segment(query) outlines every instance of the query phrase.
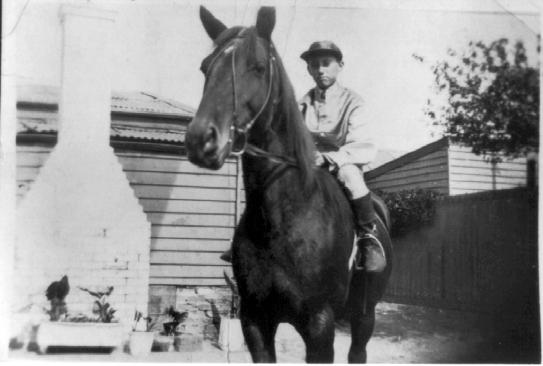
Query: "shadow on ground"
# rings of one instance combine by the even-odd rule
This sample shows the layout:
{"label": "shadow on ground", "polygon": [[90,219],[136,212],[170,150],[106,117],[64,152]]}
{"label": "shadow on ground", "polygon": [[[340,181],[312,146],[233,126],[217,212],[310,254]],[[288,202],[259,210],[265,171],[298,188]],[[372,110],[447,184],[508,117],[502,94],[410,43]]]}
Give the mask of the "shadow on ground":
{"label": "shadow on ground", "polygon": [[[432,308],[384,303],[377,306],[375,331],[367,347],[368,363],[540,363],[539,327],[534,334],[535,328],[518,323],[516,327],[507,327],[503,324],[511,324],[504,315],[492,317],[474,313],[443,310]],[[247,351],[227,352],[220,350],[214,340],[206,339],[201,350],[192,352],[154,352],[143,359],[137,359],[123,351],[110,354],[98,354],[50,353],[44,355],[22,350],[11,352],[11,357],[18,359],[64,360],[105,361],[112,362],[121,361],[170,362],[245,363],[251,361]],[[277,359],[279,363],[304,363],[305,347],[301,338],[289,324],[281,324],[276,335]],[[338,324],[334,343],[335,355],[335,363],[347,363],[347,356],[350,344],[349,324]]]}
{"label": "shadow on ground", "polygon": [[[540,347],[535,345],[532,333],[518,334],[513,331],[500,329],[500,322],[497,318],[482,314],[415,306],[382,303],[377,306],[375,331],[367,347],[369,363],[540,363]],[[282,324],[278,332],[276,344],[279,362],[304,362],[304,346],[301,339],[289,325]],[[350,342],[349,323],[342,323],[337,325],[335,345],[335,363],[346,363]]]}

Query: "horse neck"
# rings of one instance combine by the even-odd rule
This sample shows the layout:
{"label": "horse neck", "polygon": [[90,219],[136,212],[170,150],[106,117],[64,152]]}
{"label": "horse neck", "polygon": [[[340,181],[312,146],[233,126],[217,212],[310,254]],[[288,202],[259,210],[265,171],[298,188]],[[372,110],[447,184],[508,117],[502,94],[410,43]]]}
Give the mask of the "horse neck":
{"label": "horse neck", "polygon": [[[264,193],[265,183],[269,177],[280,164],[264,157],[256,157],[248,154],[243,155],[242,163],[244,182],[247,196]],[[285,146],[286,142],[284,137],[282,137],[273,130],[269,130],[265,127],[259,127],[266,125],[268,119],[275,121],[275,125],[279,123],[283,123],[281,113],[273,112],[272,116],[263,117],[256,123],[252,132],[252,136],[259,136],[250,138],[249,142],[255,146],[274,155],[285,155]]]}
{"label": "horse neck", "polygon": [[[272,94],[272,102],[260,118],[256,121],[250,134],[249,142],[263,150],[275,155],[287,157],[294,160],[298,166],[295,174],[286,174],[281,170],[282,179],[274,180],[275,184],[289,185],[287,190],[309,192],[313,184],[312,164],[311,143],[311,138],[303,127],[303,123],[290,82],[286,75],[279,57],[275,55],[277,61],[276,68],[277,72],[274,82],[276,88]],[[244,181],[247,193],[257,193],[268,187],[263,187],[267,179],[281,163],[261,157],[255,157],[244,154],[243,161]]]}

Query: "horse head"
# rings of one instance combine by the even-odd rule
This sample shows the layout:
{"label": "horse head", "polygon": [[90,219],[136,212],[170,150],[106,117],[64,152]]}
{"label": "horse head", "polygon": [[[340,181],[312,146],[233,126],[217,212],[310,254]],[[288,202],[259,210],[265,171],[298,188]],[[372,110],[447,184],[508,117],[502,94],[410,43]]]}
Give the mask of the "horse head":
{"label": "horse head", "polygon": [[273,86],[275,60],[271,36],[275,23],[275,8],[263,7],[259,9],[255,28],[236,27],[228,28],[205,8],[200,6],[200,18],[207,33],[215,44],[215,50],[202,61],[201,70],[205,76],[205,84],[202,98],[194,118],[188,128],[185,140],[189,160],[196,165],[211,169],[219,169],[230,154],[242,154],[249,139],[250,130],[262,119],[269,116],[267,107],[273,104],[277,91]]}

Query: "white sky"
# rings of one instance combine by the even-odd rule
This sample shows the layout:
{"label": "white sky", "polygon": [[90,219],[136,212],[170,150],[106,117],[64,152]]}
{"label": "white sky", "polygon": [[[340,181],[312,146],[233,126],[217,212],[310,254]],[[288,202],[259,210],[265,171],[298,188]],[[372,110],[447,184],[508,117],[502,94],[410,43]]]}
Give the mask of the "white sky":
{"label": "white sky", "polygon": [[[198,6],[202,3],[227,25],[253,25],[259,5],[277,5],[277,23],[272,37],[282,57],[299,98],[313,84],[299,55],[313,40],[330,39],[337,43],[344,52],[345,66],[339,81],[361,94],[366,101],[369,114],[374,118],[373,127],[380,149],[412,150],[436,139],[422,111],[427,99],[435,95],[430,65],[444,57],[447,48],[461,49],[470,41],[491,41],[504,36],[512,40],[522,39],[528,47],[532,63],[536,62],[535,49],[540,25],[537,0],[424,1],[420,0],[370,1],[291,0],[287,1],[241,0],[222,1],[212,0],[157,0],[73,1],[19,0],[16,11],[23,13],[15,30],[17,50],[17,79],[19,83],[60,85],[61,29],[58,15],[60,3],[97,4],[118,11],[114,35],[113,89],[121,91],[147,91],[197,107],[203,86],[203,77],[199,70],[200,63],[210,50],[212,45],[201,25],[198,15]],[[414,52],[428,61],[422,65],[412,58]]]}

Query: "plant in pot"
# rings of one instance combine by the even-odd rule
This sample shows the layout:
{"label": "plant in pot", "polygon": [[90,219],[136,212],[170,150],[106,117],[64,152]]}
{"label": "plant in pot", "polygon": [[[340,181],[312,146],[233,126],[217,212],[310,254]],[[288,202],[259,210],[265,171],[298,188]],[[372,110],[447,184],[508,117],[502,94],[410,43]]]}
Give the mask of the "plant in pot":
{"label": "plant in pot", "polygon": [[163,322],[163,330],[155,339],[155,344],[153,347],[154,350],[161,351],[168,351],[172,350],[174,342],[174,337],[179,334],[178,329],[179,325],[187,318],[189,312],[180,312],[176,310],[173,306],[166,309],[165,315],[167,316],[167,321]]}
{"label": "plant in pot", "polygon": [[79,289],[88,293],[95,298],[93,306],[93,312],[96,316],[95,321],[103,323],[111,323],[114,318],[114,314],[116,311],[116,309],[112,308],[108,300],[114,288],[113,286],[109,286],[105,291],[92,291],[86,288],[79,287]]}
{"label": "plant in pot", "polygon": [[144,317],[140,311],[136,310],[134,317],[134,323],[132,327],[132,333],[130,334],[129,345],[130,353],[135,356],[147,356],[151,351],[153,344],[154,337],[154,333],[153,328],[155,324],[150,316]]}
{"label": "plant in pot", "polygon": [[65,319],[67,315],[67,308],[66,304],[65,299],[68,294],[70,290],[69,282],[67,275],[64,275],[60,281],[55,281],[50,284],[46,290],[46,296],[51,305],[50,309],[48,312],[51,321],[57,321]]}
{"label": "plant in pot", "polygon": [[231,290],[231,304],[228,316],[222,316],[221,319],[219,331],[219,347],[224,350],[233,351],[238,351],[243,350],[245,344],[239,317],[240,301],[238,288],[234,278],[229,277],[225,270],[223,271],[223,275],[227,284]]}
{"label": "plant in pot", "polygon": [[113,290],[112,285],[104,291],[93,291],[80,287],[80,289],[87,292],[98,299],[93,304],[94,317],[82,314],[70,315],[66,306],[65,299],[70,289],[67,276],[63,276],[61,280],[51,283],[46,291],[46,295],[51,304],[49,312],[50,320],[40,324],[36,338],[39,352],[44,352],[51,346],[63,347],[106,348],[112,350],[120,347],[122,340],[122,327],[120,323],[115,322],[114,315],[116,311],[108,302],[108,298]]}

